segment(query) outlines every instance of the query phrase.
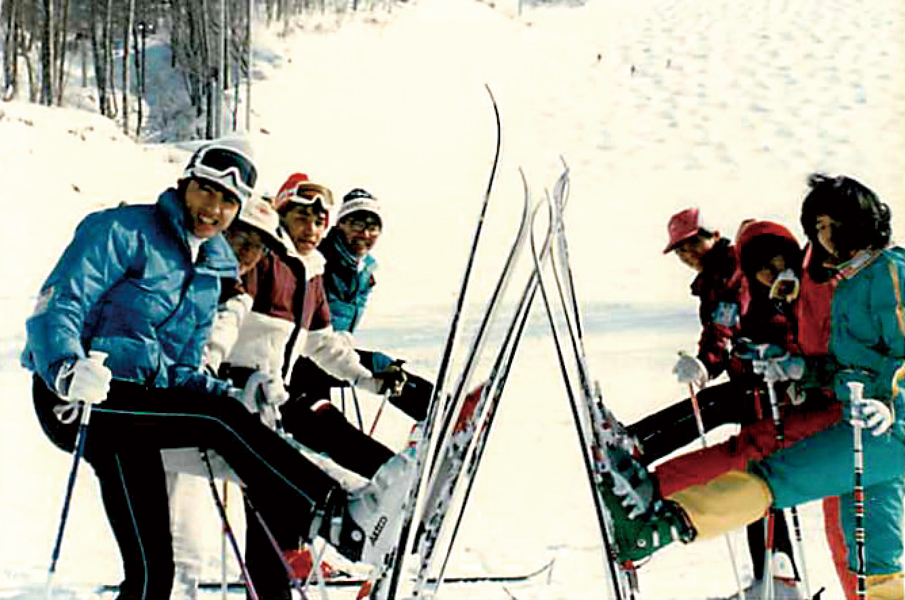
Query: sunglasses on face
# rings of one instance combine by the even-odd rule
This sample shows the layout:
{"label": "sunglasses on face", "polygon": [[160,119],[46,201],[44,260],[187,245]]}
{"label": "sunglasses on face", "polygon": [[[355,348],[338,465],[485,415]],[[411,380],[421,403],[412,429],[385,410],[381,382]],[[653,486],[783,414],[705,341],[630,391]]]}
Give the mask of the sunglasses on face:
{"label": "sunglasses on face", "polygon": [[350,219],[348,222],[350,227],[354,232],[361,233],[379,233],[382,227],[380,221],[369,219]]}

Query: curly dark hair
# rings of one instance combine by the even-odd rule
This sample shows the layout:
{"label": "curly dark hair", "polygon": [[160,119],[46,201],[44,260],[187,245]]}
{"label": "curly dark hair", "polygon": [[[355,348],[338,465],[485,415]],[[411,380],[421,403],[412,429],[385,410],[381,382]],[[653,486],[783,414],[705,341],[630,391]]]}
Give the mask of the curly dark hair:
{"label": "curly dark hair", "polygon": [[825,215],[840,225],[833,231],[833,244],[842,253],[849,253],[864,249],[879,249],[888,245],[891,235],[891,216],[889,206],[881,201],[873,191],[852,178],[842,175],[833,177],[820,173],[813,173],[808,178],[809,192],[803,201],[800,219],[801,224],[808,238],[815,247],[819,247],[816,224],[818,216]]}

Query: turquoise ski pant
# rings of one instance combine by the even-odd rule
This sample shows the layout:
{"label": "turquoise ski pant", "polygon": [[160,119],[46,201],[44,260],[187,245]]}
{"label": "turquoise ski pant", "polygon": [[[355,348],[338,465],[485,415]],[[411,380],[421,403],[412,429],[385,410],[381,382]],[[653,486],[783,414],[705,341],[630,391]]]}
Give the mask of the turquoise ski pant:
{"label": "turquoise ski pant", "polygon": [[[849,566],[854,571],[856,567],[854,524],[853,487],[854,475],[853,429],[847,421],[842,421],[752,465],[752,471],[765,479],[773,494],[775,508],[785,508],[830,496],[840,496],[840,513],[848,550]],[[868,431],[863,431],[864,464],[863,483],[865,495],[865,546],[868,575],[885,574],[902,571],[903,545],[903,494],[905,490],[905,449],[902,420],[898,420],[889,433],[876,437]]]}

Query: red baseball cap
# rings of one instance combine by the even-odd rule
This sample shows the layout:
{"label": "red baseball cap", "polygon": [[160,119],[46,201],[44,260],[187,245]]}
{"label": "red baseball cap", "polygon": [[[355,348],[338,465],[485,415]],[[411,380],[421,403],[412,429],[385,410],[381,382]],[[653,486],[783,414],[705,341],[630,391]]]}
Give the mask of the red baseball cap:
{"label": "red baseball cap", "polygon": [[696,235],[702,227],[700,216],[698,208],[687,208],[673,215],[670,219],[667,227],[669,238],[669,243],[662,253],[666,254],[674,250],[677,245],[686,240]]}

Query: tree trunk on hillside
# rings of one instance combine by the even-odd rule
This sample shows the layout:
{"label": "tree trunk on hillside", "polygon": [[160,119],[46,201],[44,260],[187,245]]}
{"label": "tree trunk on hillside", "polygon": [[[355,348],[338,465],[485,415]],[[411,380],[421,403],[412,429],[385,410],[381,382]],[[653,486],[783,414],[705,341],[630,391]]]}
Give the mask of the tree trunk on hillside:
{"label": "tree trunk on hillside", "polygon": [[[107,78],[108,68],[106,62],[106,54],[103,41],[103,22],[100,18],[96,9],[99,5],[93,0],[90,4],[89,17],[90,37],[93,59],[95,79],[98,92],[98,106],[100,114],[108,117],[107,82]],[[101,35],[99,38],[98,31],[99,25],[101,29]]]}
{"label": "tree trunk on hillside", "polygon": [[123,132],[128,136],[129,132],[129,111],[130,75],[131,69],[129,63],[130,34],[133,28],[134,13],[135,7],[135,0],[129,0],[123,39],[122,78]]}
{"label": "tree trunk on hillside", "polygon": [[18,4],[17,0],[3,0],[0,6],[5,17],[3,24],[3,92],[0,96],[5,100],[9,100],[15,97],[17,89],[18,70],[17,69],[19,48],[19,35]]}
{"label": "tree trunk on hillside", "polygon": [[104,46],[105,62],[107,69],[107,76],[106,78],[109,83],[108,108],[107,116],[112,119],[116,117],[118,113],[118,109],[116,99],[115,76],[115,61],[113,53],[113,6],[114,0],[107,0],[106,11],[104,23]]}
{"label": "tree trunk on hillside", "polygon": [[136,140],[140,137],[141,129],[143,121],[143,106],[145,94],[145,61],[144,44],[146,36],[147,23],[142,19],[133,30],[134,64],[137,80],[137,115],[135,133]]}
{"label": "tree trunk on hillside", "polygon": [[204,138],[211,139],[214,135],[214,129],[212,105],[213,99],[212,70],[211,45],[209,37],[209,30],[208,5],[207,0],[201,0],[201,9],[200,13],[201,23],[200,34],[201,60],[202,96],[204,100],[205,118],[205,123]]}
{"label": "tree trunk on hillside", "polygon": [[81,69],[81,87],[83,88],[87,87],[87,48],[89,41],[87,37],[81,34],[80,33],[77,37],[80,55]]}
{"label": "tree trunk on hillside", "polygon": [[55,40],[55,23],[54,0],[42,0],[43,15],[41,53],[41,82],[40,103],[48,106],[52,104],[54,95],[53,90],[55,79],[54,75],[56,63],[54,50]]}
{"label": "tree trunk on hillside", "polygon": [[68,36],[69,16],[70,0],[62,0],[62,18],[60,26],[57,33],[55,45],[58,50],[58,55],[57,78],[55,82],[55,105],[62,105],[62,99],[66,77],[65,79],[66,41]]}

